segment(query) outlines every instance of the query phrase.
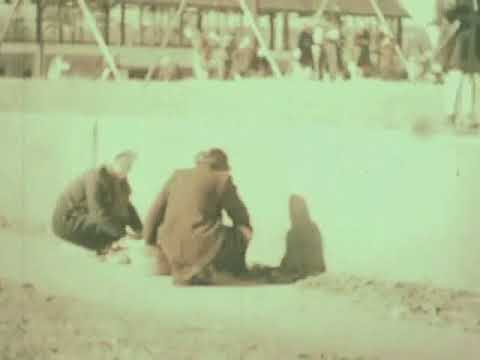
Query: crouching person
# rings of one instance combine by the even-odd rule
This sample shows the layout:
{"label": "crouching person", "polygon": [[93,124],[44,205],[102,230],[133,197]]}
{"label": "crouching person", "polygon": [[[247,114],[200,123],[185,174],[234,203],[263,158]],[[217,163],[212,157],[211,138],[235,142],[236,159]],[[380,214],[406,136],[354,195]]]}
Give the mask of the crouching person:
{"label": "crouching person", "polygon": [[[218,273],[239,276],[247,272],[245,257],[248,245],[252,236],[252,229],[247,209],[240,197],[229,170],[228,157],[222,149],[213,149],[207,152],[198,154],[196,167],[192,169],[179,170],[175,172],[158,196],[149,213],[144,228],[144,238],[148,245],[158,246],[159,273],[172,275],[177,285],[202,285],[215,284]],[[233,227],[222,225],[222,213],[224,209],[233,222]]]}
{"label": "crouching person", "polygon": [[130,201],[131,190],[127,177],[136,158],[136,154],[130,151],[126,151],[116,156],[113,162],[109,165],[105,165],[87,172],[71,183],[62,194],[59,199],[53,215],[52,224],[54,233],[59,237],[82,247],[99,252],[106,250],[112,244],[126,235],[127,226],[131,228],[134,236],[141,237],[142,229],[142,223],[135,208]]}

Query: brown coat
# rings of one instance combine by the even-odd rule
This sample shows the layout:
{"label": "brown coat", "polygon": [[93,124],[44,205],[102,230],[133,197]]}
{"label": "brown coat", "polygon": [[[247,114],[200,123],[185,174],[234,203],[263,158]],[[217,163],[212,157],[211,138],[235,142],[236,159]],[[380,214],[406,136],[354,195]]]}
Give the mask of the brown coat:
{"label": "brown coat", "polygon": [[158,196],[149,213],[145,222],[144,233],[144,238],[148,244],[159,244],[171,266],[172,274],[178,281],[188,281],[199,272],[214,259],[220,249],[225,236],[226,227],[222,223],[222,210],[225,210],[232,220],[235,226],[244,226],[251,227],[248,212],[236,189],[229,172],[212,170],[209,166],[204,164],[192,169],[180,170],[175,172]]}
{"label": "brown coat", "polygon": [[103,232],[111,238],[119,238],[125,235],[125,227],[129,226],[136,231],[142,231],[142,224],[136,211],[130,201],[131,189],[127,180],[121,180],[111,176],[104,166],[97,169],[90,170],[72,182],[60,196],[55,211],[53,225],[55,233],[63,238],[69,238],[80,230],[78,223],[85,223],[81,218],[87,217],[89,223],[100,224]]}

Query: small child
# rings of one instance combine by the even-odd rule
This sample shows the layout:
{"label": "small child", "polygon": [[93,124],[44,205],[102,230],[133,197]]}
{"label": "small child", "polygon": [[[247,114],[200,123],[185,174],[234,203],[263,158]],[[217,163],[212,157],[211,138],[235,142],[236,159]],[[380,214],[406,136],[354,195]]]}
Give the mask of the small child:
{"label": "small child", "polygon": [[322,239],[317,225],[311,220],[307,206],[303,197],[296,195],[291,195],[289,205],[291,223],[291,227],[287,234],[286,241],[286,252],[282,260],[280,267],[281,272],[286,273],[297,274],[302,277],[319,274],[326,271],[326,267],[324,259]]}

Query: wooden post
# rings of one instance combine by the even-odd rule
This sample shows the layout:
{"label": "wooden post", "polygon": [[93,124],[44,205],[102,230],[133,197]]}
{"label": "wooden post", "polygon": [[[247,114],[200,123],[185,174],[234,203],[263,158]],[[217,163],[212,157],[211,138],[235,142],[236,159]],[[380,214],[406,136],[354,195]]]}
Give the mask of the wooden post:
{"label": "wooden post", "polygon": [[144,29],[143,24],[144,10],[144,6],[145,5],[141,4],[139,6],[139,27],[140,45],[144,46]]}
{"label": "wooden post", "polygon": [[64,23],[63,14],[64,16],[63,8],[64,2],[65,1],[61,0],[58,3],[58,15],[59,23],[58,21],[59,29],[59,42],[62,43],[64,42],[64,34],[63,27]]}
{"label": "wooden post", "polygon": [[180,45],[184,45],[185,44],[184,37],[184,12],[182,12],[179,16],[179,41]]}
{"label": "wooden post", "polygon": [[105,43],[108,45],[110,42],[110,12],[111,8],[109,3],[107,0],[104,8],[105,14],[104,35]]}
{"label": "wooden post", "polygon": [[203,13],[201,9],[198,9],[197,18],[197,30],[201,32],[202,30],[202,23]]}
{"label": "wooden post", "polygon": [[290,13],[286,12],[284,13],[283,14],[283,44],[284,50],[290,50],[290,33],[289,18],[289,14]]}
{"label": "wooden post", "polygon": [[44,59],[44,49],[43,26],[43,0],[37,0],[36,9],[36,38],[39,48],[38,57],[38,61],[37,76],[40,77],[43,75]]}
{"label": "wooden post", "polygon": [[399,17],[397,19],[398,32],[397,33],[397,41],[401,49],[402,47],[403,49],[403,24],[402,19],[403,18]]}
{"label": "wooden post", "polygon": [[120,25],[121,41],[121,45],[125,45],[126,41],[125,23],[126,7],[125,1],[122,1],[121,6],[121,21]]}
{"label": "wooden post", "polygon": [[271,13],[269,14],[270,22],[270,48],[271,50],[275,50],[276,36],[275,16],[275,13]]}

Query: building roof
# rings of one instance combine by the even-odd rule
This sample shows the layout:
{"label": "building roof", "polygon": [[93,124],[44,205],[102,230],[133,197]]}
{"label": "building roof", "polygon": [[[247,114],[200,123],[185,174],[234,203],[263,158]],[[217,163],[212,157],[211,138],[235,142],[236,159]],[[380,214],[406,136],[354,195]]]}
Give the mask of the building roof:
{"label": "building roof", "polygon": [[[323,0],[259,0],[259,5],[260,11],[267,11],[288,10],[304,13],[309,13],[316,12],[322,6]],[[344,14],[362,16],[375,16],[376,14],[370,0],[328,0],[328,4],[324,10],[328,12],[337,12]],[[410,15],[398,0],[376,0],[383,14],[388,17],[409,17]]]}
{"label": "building roof", "polygon": [[[258,12],[265,13],[280,11],[287,11],[298,12],[304,14],[313,14],[317,12],[324,0],[258,0]],[[371,4],[371,0],[328,0],[328,4],[325,11],[330,12],[336,11],[344,14],[362,16],[376,16],[374,9]],[[187,6],[203,8],[230,10],[241,10],[237,0],[187,0]],[[410,15],[398,0],[376,0],[384,15],[388,17],[409,17]],[[145,3],[153,5],[176,6],[180,5],[180,0],[123,0],[127,3]]]}

